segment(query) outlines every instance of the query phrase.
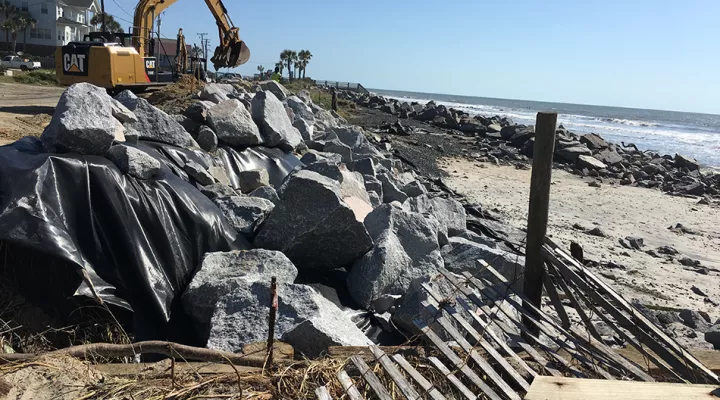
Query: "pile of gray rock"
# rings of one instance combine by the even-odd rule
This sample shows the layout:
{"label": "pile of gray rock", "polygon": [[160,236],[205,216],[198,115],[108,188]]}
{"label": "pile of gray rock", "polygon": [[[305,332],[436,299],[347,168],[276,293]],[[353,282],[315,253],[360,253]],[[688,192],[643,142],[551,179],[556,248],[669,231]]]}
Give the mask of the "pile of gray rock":
{"label": "pile of gray rock", "polygon": [[[720,174],[700,172],[700,166],[696,160],[679,154],[672,155],[661,155],[652,151],[641,151],[633,144],[612,144],[596,134],[577,135],[561,126],[556,130],[555,161],[568,171],[577,175],[593,177],[600,181],[604,179],[626,185],[660,189],[669,194],[716,198],[720,197]],[[517,124],[506,118],[497,116],[491,117],[475,116],[431,101],[425,104],[401,102],[395,99],[387,99],[382,96],[345,92],[344,96],[360,105],[394,115],[400,118],[410,118],[428,123],[456,134],[477,138],[474,151],[467,155],[478,161],[513,164],[532,158],[534,146],[534,127]],[[410,131],[397,128],[397,124],[388,126],[389,133],[408,135]]]}
{"label": "pile of gray rock", "polygon": [[[386,148],[373,146],[362,128],[349,125],[343,118],[313,103],[307,92],[292,95],[277,82],[263,82],[253,94],[229,85],[207,84],[182,115],[169,115],[127,90],[112,98],[104,90],[85,83],[67,88],[42,139],[48,152],[103,156],[123,174],[151,183],[172,172],[190,183],[214,203],[229,225],[251,245],[252,250],[206,253],[181,300],[197,334],[211,348],[240,352],[245,344],[266,340],[271,276],[277,277],[280,303],[275,335],[306,356],[318,356],[330,345],[364,345],[370,342],[352,318],[358,313],[345,306],[351,305],[388,322],[397,315],[397,325],[413,330],[409,318],[422,310],[420,303],[427,300],[417,282],[429,280],[443,269],[455,272],[476,271],[475,258],[492,260],[510,280],[518,276],[524,262],[492,239],[467,231],[465,207],[426,178],[404,169]],[[244,170],[230,183],[222,157],[215,156],[224,148],[244,148],[252,146],[274,147],[299,156],[301,164],[274,188],[265,170]],[[349,294],[353,304],[340,304],[337,299],[328,299],[315,286],[295,283],[299,276],[310,277],[341,269],[347,279],[332,290]],[[181,148],[184,155],[171,160],[178,165],[164,166],[143,143],[158,142]]]}

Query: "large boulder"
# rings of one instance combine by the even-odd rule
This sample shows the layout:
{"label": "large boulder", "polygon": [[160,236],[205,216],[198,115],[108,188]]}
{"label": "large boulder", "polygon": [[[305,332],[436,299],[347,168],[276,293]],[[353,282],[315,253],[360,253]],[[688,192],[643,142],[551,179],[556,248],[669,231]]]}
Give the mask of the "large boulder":
{"label": "large boulder", "polygon": [[584,145],[580,144],[577,144],[566,147],[556,147],[555,152],[555,156],[562,160],[569,162],[576,162],[580,155],[585,155],[589,156],[593,153],[589,148]]}
{"label": "large boulder", "polygon": [[271,147],[279,147],[287,151],[293,150],[304,143],[301,135],[297,128],[293,127],[282,103],[270,91],[261,91],[256,94],[252,101],[252,117],[259,128],[266,144]]}
{"label": "large boulder", "polygon": [[323,109],[318,106],[313,104],[312,106],[315,117],[315,122],[314,127],[317,132],[326,132],[330,130],[339,126],[339,121],[328,111]]}
{"label": "large boulder", "polygon": [[113,111],[116,107],[112,99],[107,93],[105,89],[86,83],[79,83],[68,87],[61,96],[58,102],[50,124],[45,128],[41,137],[42,143],[49,152],[58,153],[73,152],[91,155],[105,155],[110,148],[114,140],[125,142],[124,133],[125,129],[119,120],[113,116]]}
{"label": "large boulder", "polygon": [[257,145],[263,143],[260,131],[246,108],[239,100],[234,99],[230,99],[221,102],[211,108],[208,112],[207,120],[208,124],[214,131],[218,139],[232,146],[248,146]]}
{"label": "large boulder", "polygon": [[402,191],[390,176],[389,174],[382,173],[377,175],[377,179],[382,183],[382,193],[377,193],[383,195],[382,199],[384,203],[390,203],[394,201],[397,201],[401,203],[405,202],[408,198],[408,195]]}
{"label": "large boulder", "polygon": [[422,195],[410,198],[404,202],[403,207],[405,210],[421,213],[427,213],[434,216],[439,222],[447,227],[448,236],[454,236],[462,233],[466,230],[467,216],[464,207],[458,201],[449,198],[435,197],[431,197],[427,195]]}
{"label": "large boulder", "polygon": [[249,193],[262,186],[269,186],[269,176],[267,171],[263,169],[258,169],[254,170],[250,170],[242,171],[238,174],[240,189],[243,193]]}
{"label": "large boulder", "polygon": [[300,133],[303,139],[307,141],[314,139],[314,126],[305,120],[303,119],[296,119],[292,124]]}
{"label": "large boulder", "polygon": [[576,163],[577,163],[578,168],[582,169],[586,168],[589,170],[599,170],[607,168],[605,164],[597,159],[591,156],[585,155],[579,155]]}
{"label": "large boulder", "polygon": [[353,154],[357,159],[359,155],[382,157],[381,153],[371,144],[365,136],[362,128],[355,126],[346,126],[333,129],[332,131],[343,144],[347,145],[351,149]]}
{"label": "large boulder", "polygon": [[161,167],[160,161],[140,149],[122,144],[118,144],[111,147],[105,156],[116,165],[121,172],[139,179],[150,179],[157,175],[160,171]]}
{"label": "large boulder", "polygon": [[237,196],[238,194],[234,189],[227,185],[219,182],[215,183],[201,187],[200,190],[206,197],[212,200],[219,197]]}
{"label": "large boulder", "polygon": [[323,176],[315,172],[304,170],[300,170],[289,177],[279,190],[280,202],[263,224],[255,239],[255,245],[262,248],[280,250],[290,258],[299,268],[320,269],[328,270],[342,267],[353,262],[372,247],[372,241],[362,222],[357,220],[352,207],[343,201],[339,182]]}
{"label": "large boulder", "polygon": [[681,155],[676,153],[674,161],[674,167],[681,168],[685,167],[691,170],[691,171],[695,170],[699,170],[699,165],[697,161],[693,158]]}
{"label": "large boulder", "polygon": [[300,119],[304,120],[311,126],[315,123],[315,116],[310,107],[298,97],[293,95],[284,100],[285,102],[295,115],[296,119]]}
{"label": "large boulder", "polygon": [[186,109],[183,114],[185,116],[199,123],[205,123],[207,118],[208,112],[215,104],[214,102],[199,100],[190,104]]}
{"label": "large boulder", "polygon": [[[309,357],[318,357],[331,345],[356,346],[368,345],[372,343],[353,322],[350,317],[333,303],[325,298],[315,289],[309,286],[297,284],[278,283],[278,312],[276,316],[275,336],[284,342],[292,345],[296,352]],[[211,321],[207,344],[208,348],[233,352],[238,352],[246,344],[267,340],[268,330],[269,307],[272,301],[269,282],[256,281],[239,287],[221,298],[216,305]]]}
{"label": "large boulder", "polygon": [[266,91],[270,91],[276,98],[280,100],[285,100],[289,96],[290,96],[289,92],[285,89],[283,85],[275,81],[269,81],[261,82],[260,86],[261,86],[262,90]]}
{"label": "large boulder", "polygon": [[365,219],[365,225],[376,246],[354,264],[347,278],[347,288],[352,298],[359,304],[370,309],[375,301],[389,295],[404,294],[412,280],[442,268],[442,259],[440,254],[436,231],[421,214],[407,211],[389,204],[383,204],[371,212]]}
{"label": "large boulder", "polygon": [[455,273],[470,272],[475,276],[479,276],[486,275],[490,280],[493,276],[485,271],[480,275],[478,275],[478,269],[477,260],[483,260],[492,266],[510,282],[514,282],[518,281],[518,277],[522,276],[523,267],[525,263],[524,257],[510,253],[506,251],[460,237],[450,237],[447,245],[443,246],[441,250],[446,269]]}
{"label": "large boulder", "polygon": [[704,337],[707,342],[713,345],[714,350],[720,350],[720,324],[716,324],[711,327],[704,333]]}
{"label": "large boulder", "polygon": [[256,229],[265,219],[268,216],[275,206],[272,201],[260,197],[232,196],[227,197],[218,197],[213,200],[220,210],[236,231],[248,237],[252,237]]}
{"label": "large boulder", "polygon": [[190,134],[183,126],[165,112],[153,106],[144,99],[138,97],[128,90],[127,89],[114,97],[137,116],[138,122],[126,124],[126,126],[132,128],[139,133],[139,138],[154,141],[165,143],[185,148],[197,148],[197,144]]}
{"label": "large boulder", "polygon": [[228,95],[230,93],[225,85],[215,83],[211,83],[206,85],[200,92],[199,96],[201,100],[209,101],[217,104],[218,103],[225,101],[229,99]]}
{"label": "large boulder", "polygon": [[274,204],[277,205],[280,201],[279,197],[276,191],[273,187],[269,186],[261,186],[256,189],[247,195],[253,197],[257,197],[265,199],[270,201]]}
{"label": "large boulder", "polygon": [[605,149],[595,154],[594,157],[605,164],[613,166],[620,165],[623,161],[623,157],[615,151],[609,149]]}
{"label": "large boulder", "polygon": [[352,149],[348,146],[337,139],[335,139],[326,142],[323,148],[323,152],[336,154],[341,156],[341,162],[348,163],[352,162],[353,156]]}
{"label": "large boulder", "polygon": [[197,137],[197,142],[200,147],[207,152],[213,152],[217,150],[218,142],[218,138],[214,131],[209,127],[204,125],[200,127]]}
{"label": "large boulder", "polygon": [[580,142],[586,145],[590,150],[597,151],[604,149],[609,147],[609,145],[603,138],[598,135],[594,133],[583,135],[580,138]]}
{"label": "large boulder", "polygon": [[191,161],[187,161],[183,168],[184,172],[190,177],[196,181],[201,185],[206,186],[215,183],[215,179],[205,167],[194,161],[190,160]]}

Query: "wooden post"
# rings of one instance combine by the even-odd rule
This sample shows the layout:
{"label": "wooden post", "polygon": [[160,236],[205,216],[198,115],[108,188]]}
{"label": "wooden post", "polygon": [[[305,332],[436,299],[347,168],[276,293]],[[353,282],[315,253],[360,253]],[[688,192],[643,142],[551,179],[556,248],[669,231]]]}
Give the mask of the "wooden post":
{"label": "wooden post", "polygon": [[[544,270],[542,248],[547,229],[552,164],[556,133],[557,113],[549,112],[538,112],[536,118],[534,147],[528,217],[525,268],[524,274],[523,293],[532,304],[539,309],[541,304]],[[538,330],[529,319],[524,319],[524,323],[533,333]]]}
{"label": "wooden post", "polygon": [[272,276],[271,281],[271,302],[269,316],[269,328],[267,344],[267,354],[266,361],[263,368],[271,367],[273,362],[274,345],[274,341],[276,318],[278,306],[277,280],[276,276]]}

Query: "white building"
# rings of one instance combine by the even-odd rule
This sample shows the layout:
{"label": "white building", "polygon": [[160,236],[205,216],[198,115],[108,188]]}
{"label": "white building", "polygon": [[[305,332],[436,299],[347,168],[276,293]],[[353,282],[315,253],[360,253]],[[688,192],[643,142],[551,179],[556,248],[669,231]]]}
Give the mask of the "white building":
{"label": "white building", "polygon": [[[100,10],[99,0],[51,0],[40,2],[32,0],[9,0],[10,3],[14,4],[24,12],[29,12],[37,21],[36,28],[28,28],[26,33],[18,32],[17,37],[17,51],[23,51],[23,42],[27,36],[27,47],[26,52],[37,56],[52,55],[57,46],[62,46],[72,41],[81,41],[88,32],[97,30],[95,26],[90,25],[90,21],[94,14]],[[5,32],[0,29],[0,48],[4,49],[6,41]],[[4,20],[4,15],[0,13],[0,23]]]}

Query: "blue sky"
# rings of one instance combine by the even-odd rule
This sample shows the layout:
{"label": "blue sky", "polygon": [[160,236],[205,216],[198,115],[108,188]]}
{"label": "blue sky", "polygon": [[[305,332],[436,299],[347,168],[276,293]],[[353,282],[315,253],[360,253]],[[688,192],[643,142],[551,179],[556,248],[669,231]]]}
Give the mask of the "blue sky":
{"label": "blue sky", "polygon": [[[720,113],[720,1],[612,0],[465,0],[444,2],[435,0],[293,1],[225,0],[227,10],[253,54],[250,61],[238,69],[243,74],[255,73],[258,64],[271,68],[284,48],[309,49],[314,55],[306,74],[316,79],[361,82],[365,87],[477,96],[714,113]],[[162,36],[174,37],[181,26],[189,43],[199,42],[195,33],[208,32],[213,49],[218,42],[214,20],[202,0],[179,0],[163,15]],[[132,14],[135,0],[105,0],[108,12],[123,19],[132,20],[121,8]]]}

